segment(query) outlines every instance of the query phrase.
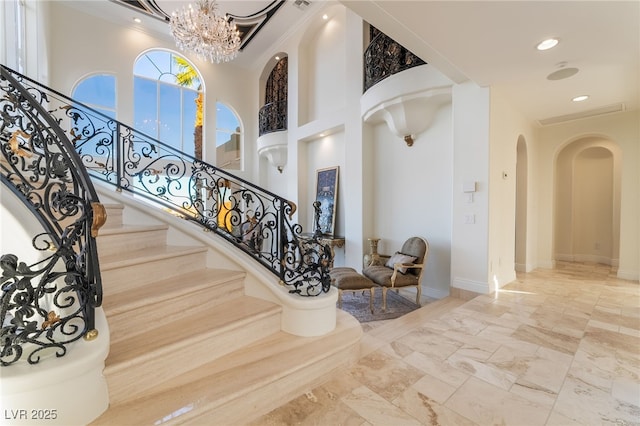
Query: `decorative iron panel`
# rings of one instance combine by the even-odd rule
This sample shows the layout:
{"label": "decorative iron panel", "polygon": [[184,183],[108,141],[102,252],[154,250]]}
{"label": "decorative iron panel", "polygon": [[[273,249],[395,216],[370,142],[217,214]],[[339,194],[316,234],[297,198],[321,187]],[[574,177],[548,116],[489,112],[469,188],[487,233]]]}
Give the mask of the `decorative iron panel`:
{"label": "decorative iron panel", "polygon": [[427,64],[421,59],[386,35],[374,27],[370,25],[370,34],[371,40],[364,54],[364,86],[363,93],[379,82],[392,75],[417,66]]}
{"label": "decorative iron panel", "polygon": [[45,108],[50,102],[47,94],[32,87],[24,88],[25,79],[2,66],[0,72],[0,166],[2,183],[26,206],[42,226],[43,231],[33,237],[32,245],[41,260],[29,265],[14,254],[4,254],[0,257],[1,279],[0,320],[0,365],[6,366],[25,360],[32,365],[49,356],[63,356],[67,353],[68,344],[88,335],[95,335],[95,308],[101,304],[102,292],[95,236],[106,218],[88,175],[70,141]]}

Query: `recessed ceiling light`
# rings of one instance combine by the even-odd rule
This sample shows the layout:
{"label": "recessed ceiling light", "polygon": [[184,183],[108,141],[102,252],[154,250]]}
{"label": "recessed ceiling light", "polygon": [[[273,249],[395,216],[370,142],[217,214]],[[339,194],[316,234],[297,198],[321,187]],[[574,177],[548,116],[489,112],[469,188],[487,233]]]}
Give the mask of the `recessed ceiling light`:
{"label": "recessed ceiling light", "polygon": [[589,97],[588,95],[579,95],[581,96],[577,96],[572,99],[573,102],[579,102],[584,101],[590,98]]}
{"label": "recessed ceiling light", "polygon": [[542,51],[550,49],[556,46],[559,42],[560,41],[556,38],[549,38],[539,43],[536,47],[536,49]]}
{"label": "recessed ceiling light", "polygon": [[134,22],[139,24],[140,23],[142,22],[140,18],[136,17],[134,18],[133,19]]}
{"label": "recessed ceiling light", "polygon": [[323,20],[327,20],[328,19],[328,15],[327,14],[323,14],[322,18]]}
{"label": "recessed ceiling light", "polygon": [[276,61],[280,60],[280,57],[279,56],[275,56],[275,60],[278,60]]}

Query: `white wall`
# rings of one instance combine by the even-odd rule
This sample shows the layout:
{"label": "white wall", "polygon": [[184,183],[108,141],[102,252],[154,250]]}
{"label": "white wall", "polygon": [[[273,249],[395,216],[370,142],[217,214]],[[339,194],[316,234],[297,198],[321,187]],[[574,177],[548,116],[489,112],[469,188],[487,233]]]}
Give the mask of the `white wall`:
{"label": "white wall", "polygon": [[344,108],[346,102],[345,97],[345,74],[346,68],[345,43],[346,39],[345,35],[346,9],[342,7],[332,14],[332,17],[313,34],[306,35],[309,39],[307,55],[307,82],[309,90],[307,97],[298,100],[307,103],[307,117],[303,118],[303,124],[320,119],[325,115],[335,110]]}
{"label": "white wall", "polygon": [[[0,198],[0,234],[2,237],[0,240],[0,255],[13,254],[17,256],[19,262],[23,262],[27,265],[31,265],[43,259],[52,254],[50,251],[36,251],[32,245],[32,238],[43,232],[43,227],[29,209],[23,204],[21,200],[3,185],[1,185]],[[48,240],[48,238],[39,238],[38,243],[43,245],[43,240]]]}
{"label": "white wall", "polygon": [[373,234],[366,237],[379,237],[378,253],[391,254],[400,249],[405,240],[415,235],[427,239],[430,245],[430,252],[423,278],[422,286],[426,296],[441,298],[449,294],[452,246],[451,241],[453,158],[453,146],[451,138],[451,105],[446,105],[439,110],[431,127],[415,137],[413,146],[408,147],[402,139],[394,135],[384,123],[375,126],[371,140],[364,149],[373,149],[373,173],[371,180],[373,191],[373,208],[367,212],[373,219]]}
{"label": "white wall", "polygon": [[583,259],[611,264],[613,256],[613,227],[614,173],[613,155],[609,150],[599,147],[585,149],[577,156],[575,164],[575,180],[574,191],[575,207],[574,212],[573,255]]}
{"label": "white wall", "polygon": [[[490,291],[494,291],[497,287],[501,287],[515,279],[516,202],[517,147],[519,138],[526,140],[528,146],[536,143],[534,130],[528,122],[510,103],[507,95],[498,88],[492,88],[490,99],[490,148],[489,171],[489,251],[488,266],[489,270],[488,280]],[[525,265],[531,264],[529,250],[526,250],[527,255],[524,261]],[[525,214],[528,220],[532,218],[529,214]],[[528,224],[521,224],[521,226],[528,228]],[[528,239],[528,231],[523,238]],[[528,209],[530,203],[525,203]]]}
{"label": "white wall", "polygon": [[[481,88],[474,83],[468,82],[454,86],[452,99],[453,111],[453,177],[451,190],[453,207],[451,218],[452,228],[451,251],[451,286],[478,293],[489,293],[488,279],[489,193],[489,126],[490,94],[489,89]],[[468,202],[468,197],[462,190],[463,182],[476,182],[476,189],[472,202]],[[474,223],[465,223],[468,217]]]}

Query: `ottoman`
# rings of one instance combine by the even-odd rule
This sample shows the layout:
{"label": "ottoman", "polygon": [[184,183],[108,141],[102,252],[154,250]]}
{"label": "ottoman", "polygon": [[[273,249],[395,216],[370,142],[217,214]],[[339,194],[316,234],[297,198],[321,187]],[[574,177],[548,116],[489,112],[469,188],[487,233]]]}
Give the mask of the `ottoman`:
{"label": "ottoman", "polygon": [[370,294],[370,309],[373,314],[374,310],[373,304],[375,292],[376,284],[368,278],[358,273],[355,269],[348,267],[338,267],[331,269],[330,274],[332,280],[332,284],[339,290],[338,308],[342,308],[342,291],[362,291],[369,290]]}

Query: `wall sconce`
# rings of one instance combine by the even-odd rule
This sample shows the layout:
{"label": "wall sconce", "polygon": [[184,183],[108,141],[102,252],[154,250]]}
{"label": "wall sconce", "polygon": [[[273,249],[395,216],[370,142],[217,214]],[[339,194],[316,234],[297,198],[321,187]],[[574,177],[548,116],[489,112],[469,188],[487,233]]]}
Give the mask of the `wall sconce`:
{"label": "wall sconce", "polygon": [[265,134],[259,137],[257,143],[257,151],[259,155],[265,157],[271,165],[277,169],[280,174],[282,172],[287,163],[287,151],[288,131],[280,131]]}

